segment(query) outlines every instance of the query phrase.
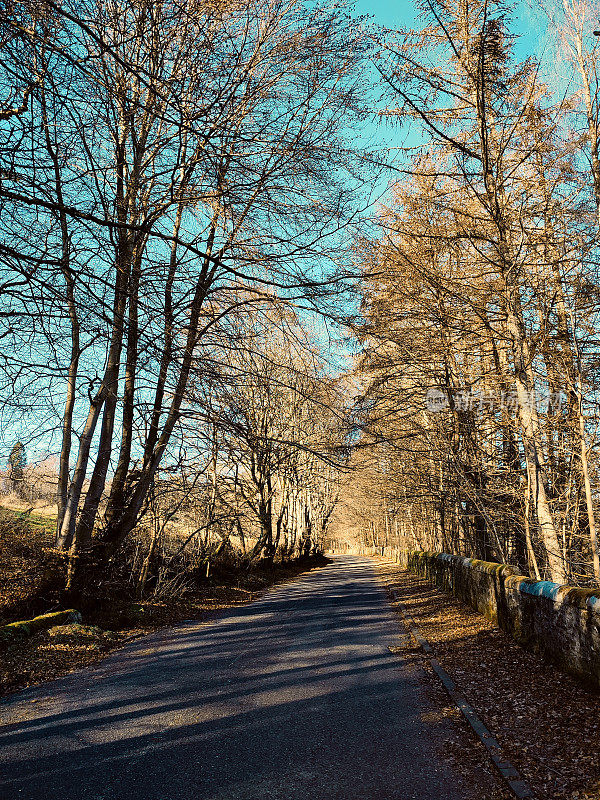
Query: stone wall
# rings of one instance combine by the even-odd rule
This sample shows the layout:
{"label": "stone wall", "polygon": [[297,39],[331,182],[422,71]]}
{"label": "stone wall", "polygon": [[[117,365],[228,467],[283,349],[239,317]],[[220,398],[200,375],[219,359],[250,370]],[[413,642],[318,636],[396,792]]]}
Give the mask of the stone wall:
{"label": "stone wall", "polygon": [[560,585],[547,581],[536,581],[521,575],[510,566],[451,555],[429,552],[404,552],[386,547],[382,554],[404,564],[412,572],[426,578],[470,605],[511,635],[522,646],[547,658],[565,670],[600,687],[600,589],[592,590]]}

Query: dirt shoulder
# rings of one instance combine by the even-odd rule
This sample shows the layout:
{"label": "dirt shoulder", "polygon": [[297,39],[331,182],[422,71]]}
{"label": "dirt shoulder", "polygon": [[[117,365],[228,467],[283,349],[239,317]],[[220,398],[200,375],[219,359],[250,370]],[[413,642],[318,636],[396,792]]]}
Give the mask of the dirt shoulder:
{"label": "dirt shoulder", "polygon": [[[391,562],[380,561],[380,568],[392,595],[404,605],[434,650],[437,658],[498,741],[509,759],[540,800],[600,800],[600,759],[598,755],[600,728],[600,694],[518,646],[510,637],[469,607]],[[433,676],[429,663],[422,655],[423,666]]]}

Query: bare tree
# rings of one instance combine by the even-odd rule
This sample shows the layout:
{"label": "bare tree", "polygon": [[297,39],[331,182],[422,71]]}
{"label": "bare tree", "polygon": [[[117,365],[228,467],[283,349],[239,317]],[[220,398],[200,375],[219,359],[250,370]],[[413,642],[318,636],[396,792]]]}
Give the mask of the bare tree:
{"label": "bare tree", "polygon": [[215,320],[246,306],[248,294],[280,291],[312,306],[333,296],[344,280],[344,250],[339,233],[357,211],[362,183],[360,159],[344,138],[349,119],[360,116],[363,81],[359,66],[366,50],[359,31],[339,10],[278,2],[219,5],[81,2],[57,4],[7,6],[1,29],[7,52],[2,80],[9,109],[0,121],[2,164],[0,191],[6,237],[2,252],[6,288],[21,326],[10,325],[5,337],[4,373],[34,397],[63,398],[57,546],[76,556],[93,545],[100,559],[108,557],[136,525],[155,475],[182,416],[196,351]]}

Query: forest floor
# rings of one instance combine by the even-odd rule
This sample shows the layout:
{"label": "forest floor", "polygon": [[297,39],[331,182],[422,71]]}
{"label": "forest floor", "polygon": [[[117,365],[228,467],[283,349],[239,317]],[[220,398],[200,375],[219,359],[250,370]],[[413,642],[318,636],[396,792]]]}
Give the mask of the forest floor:
{"label": "forest floor", "polygon": [[[381,560],[379,564],[393,603],[404,606],[434,650],[435,656],[502,747],[505,754],[540,800],[600,800],[600,760],[598,756],[598,744],[600,733],[600,693],[519,646],[507,635],[482,616],[452,596],[439,590],[426,581],[409,573],[396,564]],[[433,682],[439,682],[423,652],[421,661]]]}
{"label": "forest floor", "polygon": [[[46,630],[29,637],[0,643],[0,696],[65,674],[75,669],[96,662],[134,638],[187,619],[202,620],[222,609],[244,604],[259,597],[270,586],[290,580],[307,571],[328,563],[325,557],[315,557],[271,566],[256,566],[251,569],[219,568],[213,570],[209,578],[189,587],[178,597],[140,599],[127,581],[118,577],[98,596],[90,597],[82,611],[84,629],[77,626],[59,636],[52,636]],[[25,515],[0,507],[0,625],[60,609],[59,590],[63,578],[52,550],[54,520],[37,514]]]}

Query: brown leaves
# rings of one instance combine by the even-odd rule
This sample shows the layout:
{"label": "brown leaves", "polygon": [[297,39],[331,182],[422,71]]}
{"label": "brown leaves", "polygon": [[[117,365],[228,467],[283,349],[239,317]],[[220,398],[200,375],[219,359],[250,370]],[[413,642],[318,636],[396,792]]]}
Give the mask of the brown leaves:
{"label": "brown leaves", "polygon": [[514,641],[484,618],[452,597],[441,593],[422,580],[406,573],[394,565],[385,565],[394,590],[434,649],[436,656],[498,740],[508,756],[539,797],[545,800],[597,800],[600,795],[600,760],[598,756],[598,738],[600,734],[600,699],[597,692],[558,670],[538,657],[521,649]]}

